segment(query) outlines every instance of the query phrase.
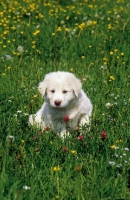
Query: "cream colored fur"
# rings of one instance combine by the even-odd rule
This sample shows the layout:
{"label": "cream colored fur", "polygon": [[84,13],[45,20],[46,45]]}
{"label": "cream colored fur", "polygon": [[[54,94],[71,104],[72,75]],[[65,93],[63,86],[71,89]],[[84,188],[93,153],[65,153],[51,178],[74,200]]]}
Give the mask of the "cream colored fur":
{"label": "cream colored fur", "polygon": [[[38,86],[39,91],[44,98],[44,102],[41,108],[36,114],[32,115],[31,114],[29,118],[29,122],[31,125],[35,125],[44,129],[47,127],[51,127],[55,133],[59,134],[62,137],[64,137],[70,133],[68,133],[70,129],[74,129],[77,127],[82,126],[86,124],[89,125],[90,123],[90,119],[92,112],[92,105],[89,98],[87,96],[82,89],[82,85],[80,80],[76,78],[74,74],[67,72],[63,72],[57,71],[59,72],[54,72],[47,74],[42,82],[40,82],[39,87]],[[65,115],[69,117],[69,121],[65,123],[64,119]]]}

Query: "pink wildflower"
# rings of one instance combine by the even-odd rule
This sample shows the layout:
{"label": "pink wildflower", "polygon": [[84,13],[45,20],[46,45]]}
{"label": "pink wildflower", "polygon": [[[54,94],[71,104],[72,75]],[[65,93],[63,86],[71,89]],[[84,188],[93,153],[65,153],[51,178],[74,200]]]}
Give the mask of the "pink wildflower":
{"label": "pink wildflower", "polygon": [[85,136],[81,135],[80,136],[79,135],[77,139],[81,141],[85,138],[83,137]]}
{"label": "pink wildflower", "polygon": [[69,116],[64,116],[64,121],[67,122],[69,121]]}
{"label": "pink wildflower", "polygon": [[106,138],[107,134],[105,131],[102,131],[101,134],[101,138],[104,139]]}
{"label": "pink wildflower", "polygon": [[67,148],[65,147],[63,147],[62,150],[63,152],[67,152]]}

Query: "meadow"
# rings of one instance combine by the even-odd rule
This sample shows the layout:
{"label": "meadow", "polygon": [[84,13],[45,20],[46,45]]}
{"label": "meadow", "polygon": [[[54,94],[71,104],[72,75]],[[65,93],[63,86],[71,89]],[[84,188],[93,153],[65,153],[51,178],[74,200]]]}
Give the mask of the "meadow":
{"label": "meadow", "polygon": [[[15,0],[0,0],[0,53],[1,111],[0,144],[0,200],[81,200],[130,200],[130,129],[129,125],[130,119],[130,49],[130,4],[129,0],[80,0]],[[91,100],[93,105],[93,111],[91,128],[90,132],[84,127],[82,127],[85,137],[78,137],[78,131],[73,130],[70,137],[68,137],[64,140],[52,133],[51,129],[47,129],[42,131],[34,127],[29,126],[28,121],[29,114],[34,113],[41,107],[43,100],[37,89],[38,84],[44,77],[46,73],[57,70],[73,72],[82,82],[83,88]]]}

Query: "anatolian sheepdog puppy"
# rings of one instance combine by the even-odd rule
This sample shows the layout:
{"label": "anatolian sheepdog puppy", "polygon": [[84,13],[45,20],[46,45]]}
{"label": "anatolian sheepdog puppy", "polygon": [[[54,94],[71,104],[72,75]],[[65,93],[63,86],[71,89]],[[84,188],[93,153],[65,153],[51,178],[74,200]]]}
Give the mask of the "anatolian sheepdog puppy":
{"label": "anatolian sheepdog puppy", "polygon": [[40,128],[44,129],[47,127],[51,127],[54,132],[64,138],[65,136],[69,134],[69,130],[74,129],[78,127],[84,126],[85,124],[89,125],[90,123],[90,119],[92,112],[92,105],[90,100],[87,96],[82,89],[82,85],[80,80],[76,78],[74,74],[67,72],[57,71],[59,72],[52,72],[46,75],[45,75],[44,81],[40,82],[39,87],[38,86],[39,91],[44,98],[44,102],[40,110],[35,114],[29,116],[29,122],[31,125],[35,125]]}

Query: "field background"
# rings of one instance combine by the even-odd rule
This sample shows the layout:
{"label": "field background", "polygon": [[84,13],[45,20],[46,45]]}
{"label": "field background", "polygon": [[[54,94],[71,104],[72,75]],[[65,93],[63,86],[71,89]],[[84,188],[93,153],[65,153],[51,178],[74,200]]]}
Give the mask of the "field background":
{"label": "field background", "polygon": [[[0,156],[0,200],[52,200],[56,199],[65,200],[130,200],[130,132],[129,128],[130,116],[129,110],[130,96],[130,48],[130,4],[129,0],[117,0],[113,1],[109,0],[69,0],[50,1],[40,0],[0,0],[0,41],[1,101]],[[41,131],[28,125],[28,115],[37,111],[43,103],[43,99],[38,92],[37,88],[38,84],[44,77],[46,73],[59,70],[74,72],[78,78],[82,81],[84,90],[91,99],[93,106],[92,124],[90,133],[83,127],[86,137],[80,140],[77,136],[77,132],[73,131],[71,137],[63,141],[58,137],[54,137],[53,133],[49,130]]]}

